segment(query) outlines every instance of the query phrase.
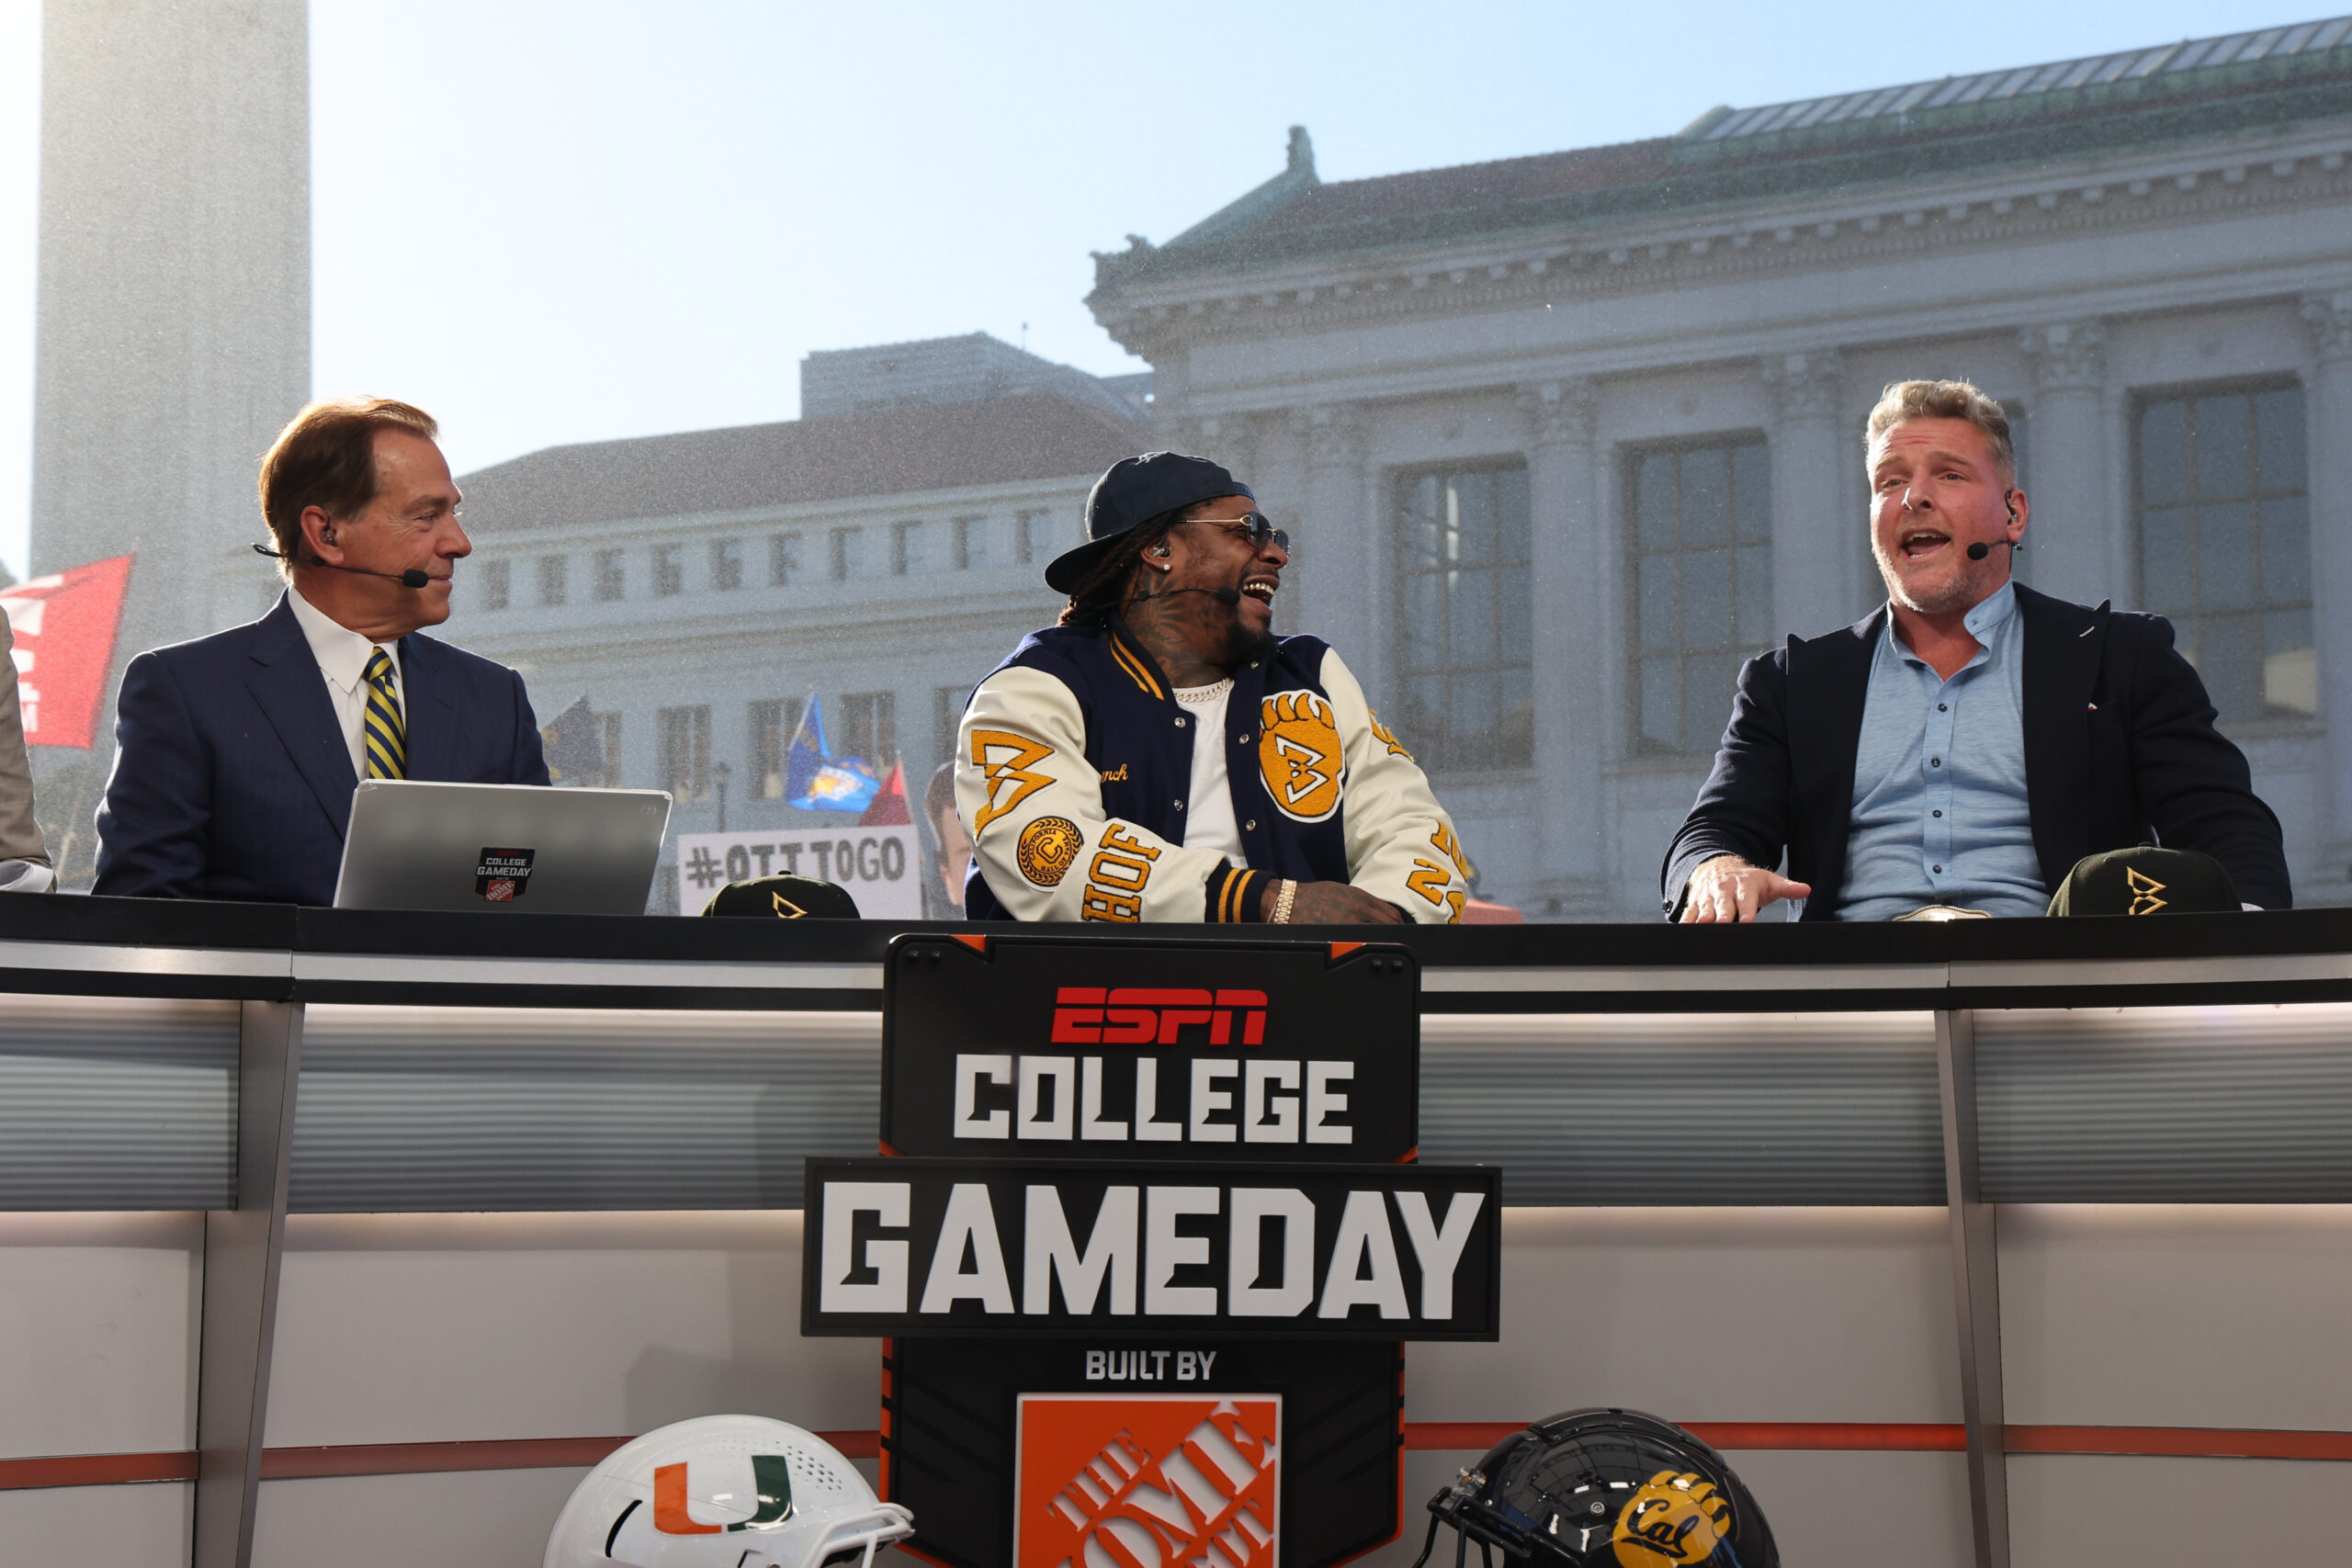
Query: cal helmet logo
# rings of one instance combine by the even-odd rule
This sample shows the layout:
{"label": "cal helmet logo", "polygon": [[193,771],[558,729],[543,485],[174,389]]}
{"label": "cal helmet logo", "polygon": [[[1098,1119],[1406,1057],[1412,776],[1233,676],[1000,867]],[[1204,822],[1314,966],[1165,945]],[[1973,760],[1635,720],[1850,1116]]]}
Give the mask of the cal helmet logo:
{"label": "cal helmet logo", "polygon": [[1293,820],[1316,823],[1329,818],[1340,806],[1345,771],[1342,750],[1334,712],[1327,700],[1310,691],[1289,691],[1262,698],[1259,753],[1263,784],[1277,808]]}
{"label": "cal helmet logo", "polygon": [[1105,1394],[1024,1394],[1019,1398],[1013,1568],[1273,1568],[1279,1532],[1280,1395]]}
{"label": "cal helmet logo", "polygon": [[[689,1505],[695,1500],[689,1488],[688,1464],[682,1462],[660,1466],[655,1469],[653,1525],[660,1534],[680,1536],[709,1535],[767,1528],[786,1521],[793,1516],[793,1503],[789,1468],[784,1454],[753,1454],[749,1456],[752,1472],[754,1509],[749,1517],[720,1524],[705,1523],[694,1517]],[[706,1506],[740,1514],[743,1511],[741,1501],[732,1493],[712,1493],[702,1500]],[[617,1537],[619,1524],[617,1520],[613,1534]]]}
{"label": "cal helmet logo", "polygon": [[1253,1046],[1263,1043],[1268,998],[1261,990],[1143,987],[1105,988],[1057,987],[1051,1043],[1081,1044],[1176,1044],[1180,1029],[1192,1024],[1207,1028],[1210,1045],[1234,1044],[1236,1019],[1239,1021],[1239,1043]]}
{"label": "cal helmet logo", "polygon": [[1634,1495],[1619,1514],[1611,1536],[1612,1551],[1621,1568],[1667,1568],[1675,1564],[1705,1564],[1713,1558],[1717,1546],[1732,1534],[1734,1523],[1730,1504],[1706,1479],[1696,1473],[1661,1470],[1651,1477]]}
{"label": "cal helmet logo", "polygon": [[528,848],[485,848],[481,850],[478,858],[476,891],[485,901],[497,902],[512,901],[523,896],[532,871],[535,851]]}

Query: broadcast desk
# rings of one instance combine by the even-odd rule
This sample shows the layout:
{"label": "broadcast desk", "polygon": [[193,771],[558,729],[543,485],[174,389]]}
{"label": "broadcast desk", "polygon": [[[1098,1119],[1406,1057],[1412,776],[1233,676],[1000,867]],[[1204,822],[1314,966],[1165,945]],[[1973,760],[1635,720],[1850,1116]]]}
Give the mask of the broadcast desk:
{"label": "broadcast desk", "polygon": [[[1278,940],[1400,941],[1422,964],[1421,1156],[1501,1166],[1507,1203],[1504,1344],[1415,1348],[1408,1416],[1435,1478],[1511,1424],[1577,1403],[1635,1403],[1695,1425],[1792,1500],[1773,1511],[1792,1562],[2067,1561],[2086,1489],[2109,1488],[2095,1535],[2115,1548],[2184,1478],[2149,1466],[2352,1459],[2352,1373],[2341,1345],[2351,1261],[2352,1100],[2352,910],[2240,916],[1850,928],[1516,927],[1282,931]],[[71,1214],[189,1218],[184,1357],[118,1347],[113,1361],[175,1366],[187,1396],[108,1425],[107,1399],[75,1384],[90,1364],[20,1270],[16,1332],[60,1338],[47,1370],[0,1372],[0,1409],[79,1411],[1,1418],[0,1529],[79,1531],[66,1505],[21,1519],[10,1499],[120,1494],[124,1483],[174,1481],[181,1528],[155,1562],[299,1562],[303,1544],[271,1524],[275,1479],[544,1471],[536,1530],[618,1425],[549,1432],[528,1418],[373,1421],[353,1382],[333,1397],[280,1379],[278,1447],[264,1450],[287,1233],[392,1224],[323,1216],[443,1215],[446,1230],[388,1250],[534,1252],[595,1213],[684,1234],[799,1207],[804,1157],[873,1152],[883,951],[909,925],[381,913],[63,897],[0,898],[0,1207],[17,1216],[0,1258],[54,1258],[69,1231],[96,1258],[111,1244]],[[739,1280],[729,1311],[773,1311],[764,1376],[828,1388],[842,1419],[771,1411],[856,1436],[863,1362],[844,1373],[842,1344],[797,1340],[788,1273],[779,1299],[754,1309]],[[628,1430],[730,1402],[724,1377],[668,1415],[639,1359],[575,1374],[627,1385]],[[2296,1465],[2313,1520],[2352,1507],[2351,1465]],[[2123,1471],[2041,1478],[2008,1455],[2132,1456]],[[477,1561],[399,1534],[338,1562]],[[385,1311],[414,1319],[452,1309],[378,1273]],[[95,1262],[54,1294],[104,1312],[106,1267]],[[1855,1485],[1936,1544],[1895,1543]],[[287,1447],[289,1399],[336,1411]],[[501,1507],[448,1495],[426,1506],[451,1517]],[[526,1341],[483,1348],[491,1363],[530,1359]],[[1265,927],[1182,934],[1269,941]]]}

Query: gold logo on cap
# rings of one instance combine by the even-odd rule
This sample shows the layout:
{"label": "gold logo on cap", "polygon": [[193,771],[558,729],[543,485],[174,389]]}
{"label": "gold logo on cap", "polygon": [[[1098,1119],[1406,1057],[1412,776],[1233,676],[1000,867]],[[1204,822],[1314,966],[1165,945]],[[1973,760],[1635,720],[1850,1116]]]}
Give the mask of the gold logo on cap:
{"label": "gold logo on cap", "polygon": [[2166,907],[2167,901],[2154,896],[2166,890],[2166,886],[2127,865],[2126,872],[2128,887],[2135,896],[2126,914],[2136,916],[2151,914]]}

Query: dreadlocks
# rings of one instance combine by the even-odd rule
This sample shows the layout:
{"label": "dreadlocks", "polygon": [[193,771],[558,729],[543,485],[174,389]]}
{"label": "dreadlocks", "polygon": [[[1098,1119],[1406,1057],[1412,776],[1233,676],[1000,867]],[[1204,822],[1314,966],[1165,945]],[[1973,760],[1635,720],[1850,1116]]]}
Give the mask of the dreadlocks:
{"label": "dreadlocks", "polygon": [[1103,625],[1123,605],[1131,576],[1145,551],[1163,539],[1175,525],[1183,521],[1208,502],[1197,502],[1148,520],[1133,528],[1080,579],[1057,619],[1057,625],[1086,626]]}

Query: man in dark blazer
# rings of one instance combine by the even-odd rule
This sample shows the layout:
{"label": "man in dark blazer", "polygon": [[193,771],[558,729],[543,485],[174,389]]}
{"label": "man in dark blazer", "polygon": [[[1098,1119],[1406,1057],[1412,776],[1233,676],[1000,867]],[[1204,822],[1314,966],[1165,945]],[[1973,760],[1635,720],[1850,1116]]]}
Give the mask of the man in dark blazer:
{"label": "man in dark blazer", "polygon": [[386,399],[312,403],[281,434],[261,467],[262,504],[289,589],[263,619],[203,638],[141,653],[128,666],[118,698],[118,754],[97,819],[96,894],[332,904],[356,787],[361,777],[548,784],[537,726],[519,674],[420,633],[447,618],[453,566],[471,549],[458,518],[458,493],[424,412]]}
{"label": "man in dark blazer", "polygon": [[2029,514],[2000,407],[1965,382],[1908,382],[1891,387],[1869,423],[1873,553],[1890,592],[1889,604],[1855,626],[1753,658],[1742,669],[1732,717],[1710,777],[1665,856],[1661,907],[1685,922],[1747,920],[1778,899],[1803,899],[1802,919],[1877,919],[1933,903],[2033,913],[2085,856],[2154,840],[2215,857],[2251,907],[2288,908],[2291,896],[2278,819],[2254,793],[2245,757],[2215,728],[2215,710],[2163,617],[2064,603],[2011,582],[2010,561]]}

